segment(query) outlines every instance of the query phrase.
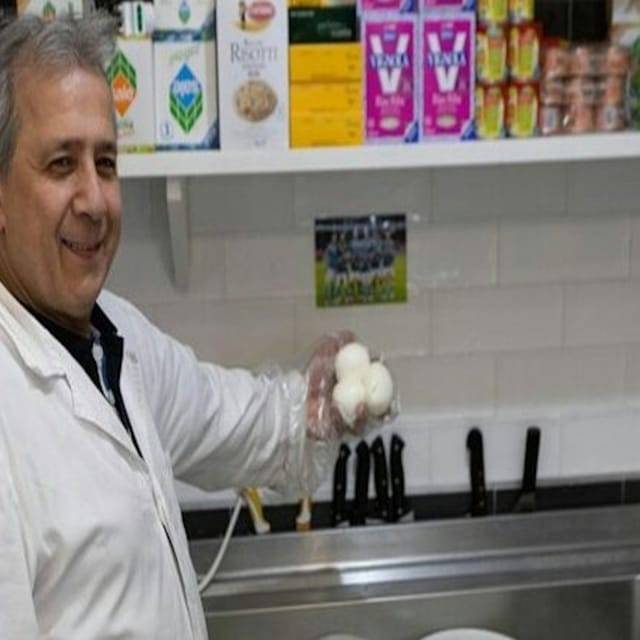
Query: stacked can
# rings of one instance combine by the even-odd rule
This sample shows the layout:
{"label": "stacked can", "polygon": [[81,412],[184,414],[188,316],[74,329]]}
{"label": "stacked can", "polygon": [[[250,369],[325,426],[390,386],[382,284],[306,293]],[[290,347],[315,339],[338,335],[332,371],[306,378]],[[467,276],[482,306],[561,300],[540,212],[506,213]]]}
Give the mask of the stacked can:
{"label": "stacked can", "polygon": [[538,134],[540,52],[543,31],[540,23],[534,21],[534,0],[478,0],[478,26],[476,38],[476,133],[479,138],[528,137]]}
{"label": "stacked can", "polygon": [[559,133],[585,133],[597,131],[616,131],[624,129],[627,124],[626,94],[630,64],[629,52],[624,46],[587,44],[570,47],[556,44],[545,47],[541,87],[541,130],[543,135],[551,135]]}

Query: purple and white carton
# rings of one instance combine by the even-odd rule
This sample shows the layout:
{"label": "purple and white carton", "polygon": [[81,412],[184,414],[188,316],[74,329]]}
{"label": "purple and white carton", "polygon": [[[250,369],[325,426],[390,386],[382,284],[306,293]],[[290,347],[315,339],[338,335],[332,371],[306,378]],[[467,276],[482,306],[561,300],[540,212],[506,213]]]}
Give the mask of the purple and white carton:
{"label": "purple and white carton", "polygon": [[364,49],[365,109],[365,142],[417,142],[419,127],[417,57],[418,53],[417,38],[417,16],[413,14],[365,14],[362,18],[362,36]]}
{"label": "purple and white carton", "polygon": [[423,139],[470,139],[474,137],[475,35],[475,14],[467,12],[460,12],[456,14],[423,15],[420,19],[421,75],[421,122]]}
{"label": "purple and white carton", "polygon": [[408,12],[414,12],[416,9],[416,2],[419,0],[360,0],[359,5],[361,13],[371,11],[377,11]]}
{"label": "purple and white carton", "polygon": [[421,13],[425,13],[447,11],[457,12],[462,11],[475,11],[476,5],[476,0],[420,0],[419,10]]}

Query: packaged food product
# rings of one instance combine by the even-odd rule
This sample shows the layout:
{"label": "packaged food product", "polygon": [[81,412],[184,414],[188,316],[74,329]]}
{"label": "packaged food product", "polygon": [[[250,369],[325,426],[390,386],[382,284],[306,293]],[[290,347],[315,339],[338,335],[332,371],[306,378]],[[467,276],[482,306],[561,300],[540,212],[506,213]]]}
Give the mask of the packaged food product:
{"label": "packaged food product", "polygon": [[628,49],[622,45],[612,44],[606,49],[606,57],[605,70],[607,74],[614,75],[626,75],[630,70],[630,54]]}
{"label": "packaged food product", "polygon": [[508,70],[507,62],[508,36],[506,25],[496,24],[481,24],[477,26],[476,37],[476,72],[478,81],[486,83],[500,83],[506,81]]}
{"label": "packaged food product", "polygon": [[608,75],[598,79],[599,89],[598,94],[604,102],[611,104],[623,104],[626,96],[627,76],[613,75]]}
{"label": "packaged food product", "polygon": [[442,10],[457,11],[474,11],[476,7],[476,0],[419,0],[419,12],[430,12]]}
{"label": "packaged food product", "polygon": [[383,11],[406,12],[413,12],[415,9],[415,4],[413,0],[361,0],[360,6],[362,11]]}
{"label": "packaged food product", "polygon": [[537,83],[533,82],[527,83],[511,83],[508,89],[507,132],[509,136],[519,138],[536,136],[539,131],[539,88]]}
{"label": "packaged food product", "polygon": [[529,82],[537,79],[540,71],[540,54],[542,39],[542,25],[536,21],[527,23],[515,24],[509,26],[509,50],[508,55],[510,76],[514,80],[521,82]]}
{"label": "packaged food product", "polygon": [[595,117],[595,126],[596,130],[609,132],[622,130],[626,127],[625,108],[618,104],[606,104],[606,103],[597,107]]}
{"label": "packaged food product", "polygon": [[507,86],[503,84],[492,85],[478,84],[475,91],[475,114],[476,134],[479,139],[490,139],[501,138],[506,135],[506,117],[508,97],[507,94]]}
{"label": "packaged food product", "polygon": [[508,11],[509,21],[513,23],[532,21],[535,16],[534,0],[508,0]]}
{"label": "packaged food product", "polygon": [[468,139],[473,137],[475,67],[474,54],[475,15],[471,12],[461,12],[454,14],[432,14],[422,15],[420,19],[421,53],[421,91],[422,103],[421,114],[422,132],[425,139]]}
{"label": "packaged food product", "polygon": [[581,76],[571,78],[566,84],[565,89],[565,94],[567,101],[571,103],[578,102],[593,106],[598,102],[599,94],[599,88],[600,84],[594,78]]}
{"label": "packaged food product", "polygon": [[542,75],[548,78],[562,78],[567,77],[570,73],[571,57],[571,53],[568,47],[560,45],[543,46],[542,63]]}
{"label": "packaged food product", "polygon": [[417,16],[413,14],[381,14],[369,13],[362,16],[362,35],[364,46],[365,114],[365,137],[367,142],[417,142],[418,136],[417,27]]}
{"label": "packaged food product", "polygon": [[604,70],[604,56],[603,49],[595,45],[580,45],[573,48],[571,54],[571,62],[570,69],[571,75],[578,76],[598,76],[603,74]]}
{"label": "packaged food product", "polygon": [[595,131],[595,110],[592,105],[580,102],[570,103],[565,112],[564,129],[570,133],[585,133]]}
{"label": "packaged food product", "polygon": [[349,6],[321,7],[309,7],[289,8],[288,12],[289,28],[289,44],[306,43],[350,42],[357,40],[356,11],[355,5]]}
{"label": "packaged food product", "polygon": [[565,87],[565,81],[561,78],[543,78],[540,84],[540,95],[541,103],[547,105],[561,105],[566,102]]}
{"label": "packaged food product", "polygon": [[477,0],[477,8],[478,20],[482,23],[498,23],[502,24],[508,22],[508,0]]}
{"label": "packaged food product", "polygon": [[554,135],[563,133],[564,129],[563,125],[564,115],[564,107],[559,104],[543,104],[540,108],[540,131],[543,136]]}

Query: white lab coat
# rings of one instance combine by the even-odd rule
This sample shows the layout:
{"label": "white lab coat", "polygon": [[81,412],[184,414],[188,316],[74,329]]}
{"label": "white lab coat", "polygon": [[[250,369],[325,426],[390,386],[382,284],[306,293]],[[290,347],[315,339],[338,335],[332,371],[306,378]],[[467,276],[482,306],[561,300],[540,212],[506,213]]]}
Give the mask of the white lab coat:
{"label": "white lab coat", "polygon": [[291,489],[314,483],[332,459],[331,445],[306,441],[303,424],[305,383],[300,373],[261,377],[197,362],[192,352],[154,327],[130,304],[105,291],[98,301],[125,340],[120,389],[144,459],[140,458],[116,414],[79,365],[55,339],[0,284],[0,639],[5,640],[138,640],[201,640],[208,637],[173,482],[173,476],[207,489],[252,485]]}

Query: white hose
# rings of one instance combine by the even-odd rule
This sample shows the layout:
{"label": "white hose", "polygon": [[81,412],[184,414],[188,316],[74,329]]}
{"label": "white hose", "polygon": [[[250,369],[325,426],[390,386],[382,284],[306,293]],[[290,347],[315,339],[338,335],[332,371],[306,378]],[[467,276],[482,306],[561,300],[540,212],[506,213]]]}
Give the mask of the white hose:
{"label": "white hose", "polygon": [[222,542],[214,560],[206,575],[198,582],[198,591],[202,594],[209,585],[217,572],[220,565],[225,554],[239,515],[243,502],[242,496],[238,495]]}

